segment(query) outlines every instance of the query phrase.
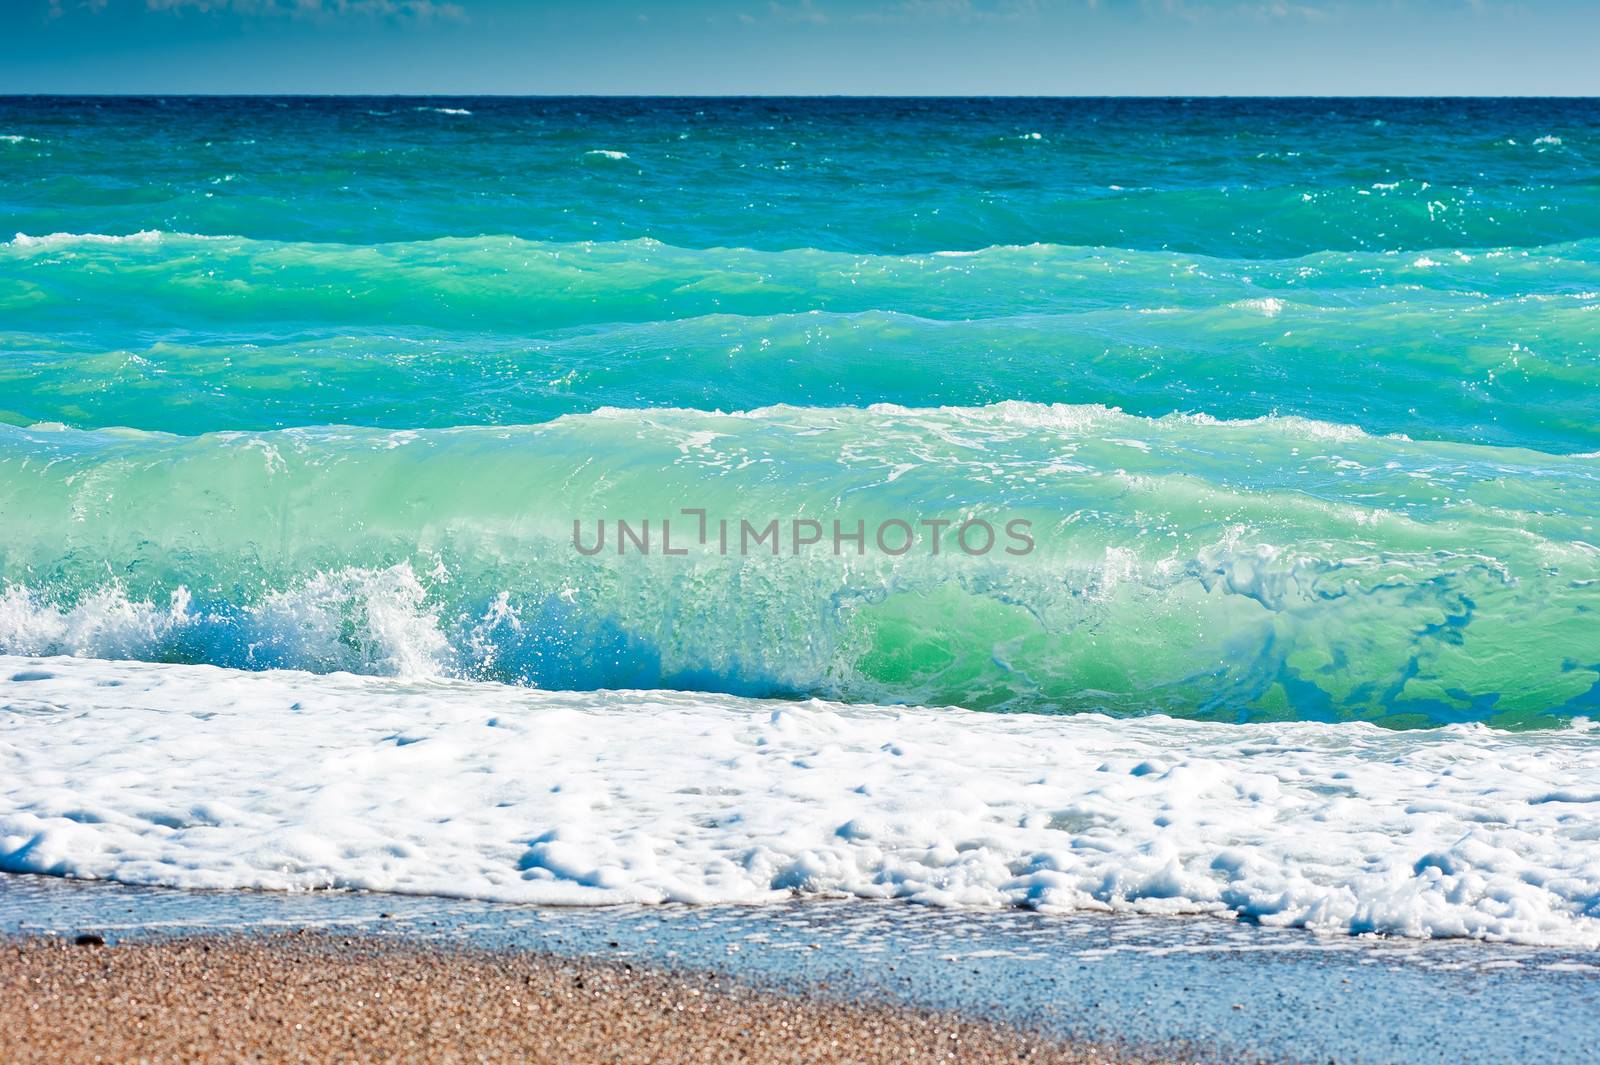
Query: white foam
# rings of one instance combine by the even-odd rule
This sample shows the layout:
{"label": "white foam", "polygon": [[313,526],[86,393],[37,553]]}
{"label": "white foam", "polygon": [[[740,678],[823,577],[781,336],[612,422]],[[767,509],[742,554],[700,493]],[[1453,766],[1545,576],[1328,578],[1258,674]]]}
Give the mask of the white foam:
{"label": "white foam", "polygon": [[[9,584],[0,587],[0,654],[15,654],[147,659],[159,658],[183,639],[241,665],[293,665],[314,669],[413,678],[447,674],[452,652],[436,611],[429,603],[426,587],[408,562],[386,567],[344,567],[318,572],[283,589],[268,591],[259,601],[220,617],[195,609],[189,590],[180,586],[165,602],[131,597],[120,583],[110,581],[68,604],[53,602],[25,585]],[[240,648],[217,646],[218,642],[243,644]]]}
{"label": "white foam", "polygon": [[234,239],[228,237],[156,230],[142,230],[129,234],[112,234],[57,232],[34,237],[18,231],[10,242],[0,242],[0,246],[24,249],[89,244],[87,245],[156,244],[168,239],[199,240],[219,240]]}
{"label": "white foam", "polygon": [[155,230],[142,230],[135,233],[126,235],[82,234],[60,232],[37,236],[32,236],[18,232],[8,244],[20,248],[31,248],[76,243],[100,244],[139,243],[158,243],[164,236],[163,232]]}
{"label": "white foam", "polygon": [[1514,735],[1471,725],[1417,733],[1314,723],[1230,725],[771,702],[671,693],[547,693],[497,685],[233,671],[205,667],[0,656],[0,869],[190,887],[297,889],[339,887],[549,903],[769,901],[805,891],[900,897],[947,905],[1245,914],[1273,925],[1600,947],[1600,843],[1585,812],[1600,777],[1600,735],[1578,729]]}
{"label": "white foam", "polygon": [[93,654],[117,658],[154,656],[176,631],[190,624],[188,591],[179,588],[166,604],[130,600],[119,586],[110,584],[87,595],[69,607],[61,607],[41,601],[25,586],[9,585],[0,590],[0,650],[32,654],[63,653],[77,655]]}
{"label": "white foam", "polygon": [[1231,308],[1254,311],[1266,317],[1273,318],[1281,314],[1285,306],[1284,300],[1275,297],[1265,297],[1240,300],[1230,304]]}
{"label": "white foam", "polygon": [[617,150],[601,149],[595,149],[584,152],[585,156],[592,157],[601,157],[614,160],[621,160],[630,158],[627,152]]}

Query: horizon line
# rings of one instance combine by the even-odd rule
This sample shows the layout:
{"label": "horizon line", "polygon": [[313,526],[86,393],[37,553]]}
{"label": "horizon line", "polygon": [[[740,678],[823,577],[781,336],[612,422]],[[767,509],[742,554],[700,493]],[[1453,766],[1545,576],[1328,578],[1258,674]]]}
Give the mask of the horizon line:
{"label": "horizon line", "polygon": [[1038,94],[1032,93],[742,93],[598,91],[545,91],[523,92],[481,91],[187,91],[22,91],[0,90],[0,99],[59,98],[150,99],[177,97],[245,99],[256,98],[331,99],[344,98],[545,99],[578,99],[601,98],[658,100],[688,99],[709,100],[1239,100],[1254,99],[1295,100],[1519,100],[1600,101],[1600,94],[1497,93],[1493,94],[1455,93],[1126,93],[1099,94],[1083,93]]}

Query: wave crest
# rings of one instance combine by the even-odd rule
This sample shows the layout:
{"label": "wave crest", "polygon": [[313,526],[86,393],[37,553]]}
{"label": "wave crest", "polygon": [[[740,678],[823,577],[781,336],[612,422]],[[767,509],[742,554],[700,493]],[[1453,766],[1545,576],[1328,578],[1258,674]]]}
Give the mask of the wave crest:
{"label": "wave crest", "polygon": [[[766,408],[735,414],[610,410],[535,426],[392,432],[340,427],[180,439],[151,433],[0,430],[0,507],[15,518],[0,535],[0,563],[18,586],[0,650],[68,650],[236,665],[488,678],[554,688],[681,688],[1024,710],[1162,711],[1216,718],[1371,718],[1402,725],[1468,720],[1544,725],[1599,709],[1591,598],[1600,570],[1587,530],[1600,501],[1594,460],[1384,437],[1300,419],[1138,418],[1105,408],[1003,404],[987,408]],[[693,528],[683,508],[705,509],[710,522],[819,520],[875,529],[892,520],[1029,521],[1036,549],[1021,555],[793,549],[781,542],[721,555],[713,538],[678,557],[626,548],[618,533],[598,556],[577,549],[573,523],[671,521]],[[176,616],[170,602],[181,588],[190,607]]]}

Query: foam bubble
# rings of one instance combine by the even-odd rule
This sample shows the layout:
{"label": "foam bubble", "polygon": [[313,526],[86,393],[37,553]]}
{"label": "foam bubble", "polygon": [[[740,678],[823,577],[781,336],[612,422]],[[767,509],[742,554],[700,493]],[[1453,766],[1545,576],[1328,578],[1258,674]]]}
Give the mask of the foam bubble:
{"label": "foam bubble", "polygon": [[1593,732],[1508,733],[1471,725],[1400,734],[1363,724],[1200,724],[1157,717],[1131,720],[779,702],[652,692],[553,693],[466,682],[418,682],[69,659],[0,658],[6,744],[0,744],[0,869],[198,888],[348,888],[541,903],[776,902],[798,893],[905,899],[945,906],[1213,914],[1326,932],[1469,938],[1594,948],[1600,944],[1600,847],[1587,818],[1600,774],[1600,741]]}

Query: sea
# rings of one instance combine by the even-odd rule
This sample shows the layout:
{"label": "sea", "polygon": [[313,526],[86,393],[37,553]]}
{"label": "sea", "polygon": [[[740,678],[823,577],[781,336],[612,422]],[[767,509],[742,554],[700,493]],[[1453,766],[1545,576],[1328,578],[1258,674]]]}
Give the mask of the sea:
{"label": "sea", "polygon": [[1083,914],[1193,915],[1318,933],[1600,948],[1600,101],[1524,99],[885,99],[3,97],[0,108],[0,870],[167,888],[378,891],[492,903],[772,905],[815,896]]}

